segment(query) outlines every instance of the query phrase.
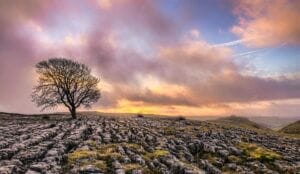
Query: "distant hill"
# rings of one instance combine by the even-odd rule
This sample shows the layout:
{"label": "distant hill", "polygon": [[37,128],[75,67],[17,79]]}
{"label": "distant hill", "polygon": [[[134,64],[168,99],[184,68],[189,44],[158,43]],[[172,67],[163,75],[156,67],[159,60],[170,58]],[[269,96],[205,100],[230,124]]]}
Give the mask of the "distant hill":
{"label": "distant hill", "polygon": [[300,120],[297,121],[286,126],[279,130],[279,132],[291,134],[300,134]]}
{"label": "distant hill", "polygon": [[279,130],[284,127],[290,124],[295,122],[300,119],[299,117],[279,117],[273,116],[275,117],[269,116],[250,116],[252,117],[247,117],[249,120],[255,122],[264,127],[269,128],[275,130]]}
{"label": "distant hill", "polygon": [[219,119],[212,121],[214,122],[224,124],[228,124],[228,125],[244,127],[249,128],[264,129],[268,129],[264,127],[263,126],[258,124],[254,122],[249,120],[249,119],[245,117],[233,116],[228,116],[230,117],[226,117],[220,118]]}

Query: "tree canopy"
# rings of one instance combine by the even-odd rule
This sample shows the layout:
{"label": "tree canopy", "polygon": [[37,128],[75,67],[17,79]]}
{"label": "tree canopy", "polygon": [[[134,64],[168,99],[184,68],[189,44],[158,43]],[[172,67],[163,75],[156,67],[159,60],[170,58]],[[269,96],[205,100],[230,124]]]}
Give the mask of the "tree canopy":
{"label": "tree canopy", "polygon": [[98,78],[91,75],[91,69],[85,65],[77,62],[76,61],[63,58],[52,58],[50,59],[39,62],[36,66],[37,72],[39,76],[38,79],[38,85],[34,87],[32,95],[32,101],[36,103],[40,107],[42,107],[42,110],[49,108],[57,107],[59,105],[63,105],[68,108],[71,114],[72,118],[76,118],[76,109],[81,106],[87,107],[91,107],[93,103],[97,102],[100,97],[100,92],[97,86],[100,80]]}

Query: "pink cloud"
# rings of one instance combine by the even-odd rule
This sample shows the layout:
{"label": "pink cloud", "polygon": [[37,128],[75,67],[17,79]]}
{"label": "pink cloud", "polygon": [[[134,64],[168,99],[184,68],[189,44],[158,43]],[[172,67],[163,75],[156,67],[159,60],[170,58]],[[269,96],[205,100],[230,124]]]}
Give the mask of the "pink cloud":
{"label": "pink cloud", "polygon": [[[127,28],[127,27],[136,32],[146,34],[151,34],[153,33],[166,36],[171,32],[173,32],[172,24],[172,20],[163,14],[159,9],[157,5],[154,1],[148,0],[127,0],[119,1],[107,0],[97,1],[99,6],[101,15],[107,15],[109,20],[119,27],[123,27]],[[104,11],[103,9],[103,5],[100,4],[110,4],[108,5],[104,5]]]}
{"label": "pink cloud", "polygon": [[234,13],[239,17],[239,24],[232,27],[232,32],[244,39],[249,46],[254,47],[262,47],[278,45],[284,43],[299,45],[300,41],[300,21],[299,23],[300,13],[299,9],[300,7],[300,1],[282,0],[267,1],[253,0],[246,0],[244,1],[234,1],[235,7]]}

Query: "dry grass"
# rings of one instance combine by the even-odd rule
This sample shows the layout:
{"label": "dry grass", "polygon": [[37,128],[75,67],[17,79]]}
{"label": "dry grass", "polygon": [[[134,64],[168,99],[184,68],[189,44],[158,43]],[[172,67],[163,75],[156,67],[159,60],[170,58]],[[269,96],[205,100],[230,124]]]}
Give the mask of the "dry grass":
{"label": "dry grass", "polygon": [[169,155],[169,151],[165,150],[155,150],[154,152],[150,153],[146,153],[144,156],[145,159],[154,159]]}

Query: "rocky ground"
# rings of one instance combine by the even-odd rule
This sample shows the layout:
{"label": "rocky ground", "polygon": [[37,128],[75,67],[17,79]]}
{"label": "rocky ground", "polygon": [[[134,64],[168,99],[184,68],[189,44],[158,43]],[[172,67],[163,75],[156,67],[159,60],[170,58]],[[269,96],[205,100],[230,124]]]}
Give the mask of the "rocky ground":
{"label": "rocky ground", "polygon": [[299,139],[283,137],[278,135],[243,128],[227,126],[208,122],[179,119],[171,119],[136,117],[117,118],[109,117],[82,117],[78,120],[70,120],[65,118],[57,119],[61,116],[50,118],[0,115],[0,174],[11,173],[15,174],[22,173],[30,174],[47,173],[109,173],[122,174],[129,173],[138,174],[145,173],[156,174],[160,173],[181,174],[216,173],[295,173],[300,172],[300,143]]}

